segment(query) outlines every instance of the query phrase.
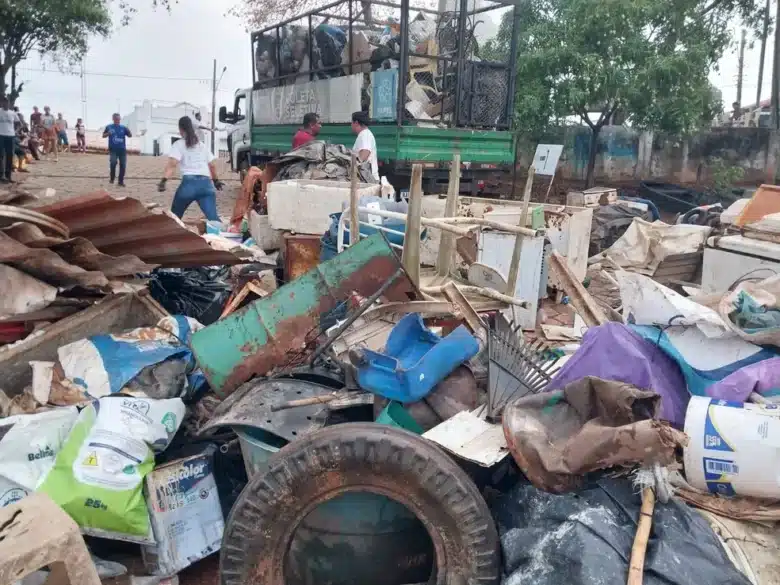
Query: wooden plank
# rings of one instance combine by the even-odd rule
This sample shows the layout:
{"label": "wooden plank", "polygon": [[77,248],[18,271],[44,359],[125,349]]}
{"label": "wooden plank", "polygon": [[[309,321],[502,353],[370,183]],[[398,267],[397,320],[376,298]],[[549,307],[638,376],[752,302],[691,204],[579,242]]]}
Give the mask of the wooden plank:
{"label": "wooden plank", "polygon": [[61,320],[15,344],[0,348],[0,372],[4,373],[0,387],[11,397],[22,392],[25,386],[31,384],[32,372],[29,361],[56,361],[58,348],[69,343],[98,334],[115,333],[136,327],[155,325],[161,317],[168,314],[158,304],[144,294],[124,295],[109,297],[93,306]]}
{"label": "wooden plank", "polygon": [[[458,206],[458,200],[460,184],[460,155],[456,153],[451,164],[447,198],[445,206],[445,217],[453,217],[457,216]],[[455,245],[455,236],[449,233],[443,231],[441,238],[436,266],[438,274],[445,277],[449,275],[454,255]]]}
{"label": "wooden plank", "polygon": [[461,317],[474,335],[482,342],[483,346],[487,341],[487,327],[475,309],[469,302],[457,287],[454,282],[450,282],[444,285],[443,292],[444,296],[455,305],[457,306]]}
{"label": "wooden plank", "polygon": [[557,251],[553,251],[550,257],[550,268],[555,274],[562,287],[569,297],[572,304],[577,312],[589,327],[596,326],[606,323],[608,319],[600,307],[579,281],[573,274],[568,266],[565,258]]}
{"label": "wooden plank", "polygon": [[409,198],[409,204],[402,257],[402,263],[409,277],[415,285],[419,285],[420,279],[420,261],[422,197],[422,165],[413,164]]}
{"label": "wooden plank", "polygon": [[[512,258],[510,264],[507,280],[507,286],[504,292],[510,296],[514,296],[516,290],[518,277],[520,260],[522,249],[523,238],[524,236],[518,233],[515,240]],[[529,205],[533,184],[535,169],[529,166],[528,176],[524,192],[522,212],[520,217],[519,226],[524,228],[526,225]]]}
{"label": "wooden plank", "polygon": [[350,235],[350,245],[359,242],[360,236],[359,218],[358,205],[359,201],[358,192],[358,160],[357,153],[353,152],[352,156],[350,172],[350,217],[349,233]]}

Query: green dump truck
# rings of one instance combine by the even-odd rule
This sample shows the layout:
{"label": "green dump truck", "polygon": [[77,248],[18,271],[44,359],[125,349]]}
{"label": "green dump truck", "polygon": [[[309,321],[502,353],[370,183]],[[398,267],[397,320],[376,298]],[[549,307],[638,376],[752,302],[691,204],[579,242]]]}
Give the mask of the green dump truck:
{"label": "green dump truck", "polygon": [[[367,111],[376,140],[380,171],[399,191],[408,187],[412,164],[423,164],[425,192],[443,191],[453,154],[460,153],[462,166],[461,192],[478,194],[487,176],[512,167],[516,150],[511,126],[515,80],[514,63],[517,43],[518,9],[512,0],[441,0],[439,10],[411,8],[408,1],[341,0],[252,34],[253,86],[235,92],[232,110],[222,106],[219,113],[220,122],[230,124],[228,143],[232,167],[237,171],[264,163],[291,150],[292,139],[307,112],[317,112],[323,125],[317,138],[351,147],[355,139],[350,126],[352,112]],[[502,20],[512,24],[510,50],[497,57],[493,49],[490,60],[480,55],[480,46],[495,35]]]}

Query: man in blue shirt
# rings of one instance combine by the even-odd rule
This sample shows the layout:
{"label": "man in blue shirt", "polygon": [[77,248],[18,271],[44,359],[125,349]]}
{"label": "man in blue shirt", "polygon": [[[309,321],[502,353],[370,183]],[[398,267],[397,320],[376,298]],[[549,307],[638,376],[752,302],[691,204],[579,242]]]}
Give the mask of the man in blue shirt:
{"label": "man in blue shirt", "polygon": [[116,167],[118,161],[119,167],[118,186],[125,187],[124,180],[127,162],[126,138],[133,136],[126,126],[120,124],[121,119],[120,114],[116,113],[112,115],[113,124],[106,126],[102,136],[108,139],[108,146],[110,157],[110,183],[113,184],[116,176]]}

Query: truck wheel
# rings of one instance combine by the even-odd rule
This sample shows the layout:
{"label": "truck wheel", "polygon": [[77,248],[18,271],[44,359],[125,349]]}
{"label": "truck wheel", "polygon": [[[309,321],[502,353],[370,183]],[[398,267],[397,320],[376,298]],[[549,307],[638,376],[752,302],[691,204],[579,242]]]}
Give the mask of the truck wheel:
{"label": "truck wheel", "polygon": [[242,585],[249,583],[268,585],[285,585],[285,560],[296,529],[310,511],[323,502],[344,493],[357,491],[378,493],[403,504],[419,518],[430,535],[436,557],[436,585],[493,585],[499,582],[498,535],[487,505],[475,485],[462,469],[438,447],[414,434],[392,427],[370,423],[348,423],[322,429],[290,444],[273,456],[267,473],[253,477],[238,499],[227,521],[220,557],[221,585]]}

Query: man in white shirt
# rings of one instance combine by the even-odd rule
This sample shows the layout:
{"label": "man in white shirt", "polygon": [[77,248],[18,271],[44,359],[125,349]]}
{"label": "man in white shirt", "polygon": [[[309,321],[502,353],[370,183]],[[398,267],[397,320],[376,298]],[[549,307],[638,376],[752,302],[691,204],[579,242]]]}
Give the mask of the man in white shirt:
{"label": "man in white shirt", "polygon": [[4,97],[0,97],[0,158],[2,162],[0,166],[0,182],[13,182],[12,177],[15,132],[14,123],[17,119],[16,113],[11,110],[8,100]]}
{"label": "man in white shirt", "polygon": [[364,112],[360,111],[352,114],[352,130],[357,136],[353,149],[357,154],[360,161],[370,161],[372,174],[377,182],[380,180],[378,168],[378,163],[375,137],[368,127],[369,123],[369,116]]}

